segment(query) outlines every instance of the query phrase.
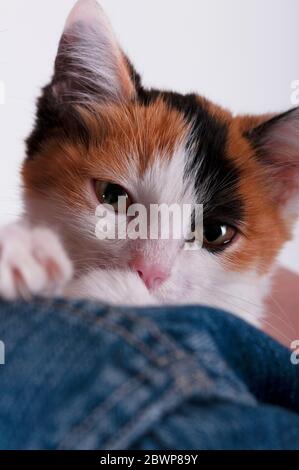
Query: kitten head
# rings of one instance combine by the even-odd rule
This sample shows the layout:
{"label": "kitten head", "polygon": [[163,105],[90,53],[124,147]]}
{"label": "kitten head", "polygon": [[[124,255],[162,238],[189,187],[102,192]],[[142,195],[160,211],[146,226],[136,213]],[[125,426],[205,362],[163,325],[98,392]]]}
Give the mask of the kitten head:
{"label": "kitten head", "polygon": [[[241,288],[243,297],[251,293],[258,303],[257,286],[262,284],[284,242],[289,239],[298,204],[299,186],[299,108],[277,116],[233,116],[227,111],[195,94],[183,95],[171,92],[143,88],[140,78],[119,46],[108,20],[95,0],[79,0],[67,20],[56,58],[54,76],[39,100],[35,127],[27,142],[27,157],[23,166],[23,175],[26,211],[32,222],[48,224],[60,231],[78,272],[95,267],[127,269],[135,271],[158,299],[167,302],[197,302],[219,304],[234,311],[234,304],[222,304],[229,294]],[[97,205],[102,202],[114,203],[118,195],[125,196],[128,206],[138,202],[148,209],[151,204],[203,204],[204,232],[203,246],[196,250],[185,250],[186,239],[131,240],[99,240],[95,235]]]}

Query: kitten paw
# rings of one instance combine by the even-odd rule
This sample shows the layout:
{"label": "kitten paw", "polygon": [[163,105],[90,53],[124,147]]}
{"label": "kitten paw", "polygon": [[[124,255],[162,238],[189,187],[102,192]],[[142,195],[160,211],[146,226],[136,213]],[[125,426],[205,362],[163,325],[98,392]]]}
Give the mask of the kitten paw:
{"label": "kitten paw", "polygon": [[35,228],[31,229],[19,224],[12,224],[0,229],[0,297],[9,300],[13,300],[21,298],[29,299],[36,295],[46,296],[57,295],[61,292],[63,287],[69,282],[72,277],[73,271],[72,265],[60,241],[54,232],[45,228]]}

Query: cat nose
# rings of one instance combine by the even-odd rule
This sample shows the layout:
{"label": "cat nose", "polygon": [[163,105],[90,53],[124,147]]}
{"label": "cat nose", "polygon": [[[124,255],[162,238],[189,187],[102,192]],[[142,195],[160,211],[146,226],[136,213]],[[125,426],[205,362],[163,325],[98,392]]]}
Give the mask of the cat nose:
{"label": "cat nose", "polygon": [[146,286],[149,290],[154,290],[161,286],[165,282],[169,276],[169,273],[158,264],[147,264],[144,260],[136,258],[138,259],[133,260],[130,264],[131,269],[135,271],[140,277],[143,281]]}

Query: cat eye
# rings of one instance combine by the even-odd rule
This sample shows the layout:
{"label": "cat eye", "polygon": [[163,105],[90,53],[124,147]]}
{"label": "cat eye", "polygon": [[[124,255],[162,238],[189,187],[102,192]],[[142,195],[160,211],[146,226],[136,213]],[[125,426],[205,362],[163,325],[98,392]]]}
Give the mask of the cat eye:
{"label": "cat eye", "polygon": [[203,246],[208,249],[218,248],[222,248],[232,242],[238,230],[228,225],[219,223],[204,224],[203,237]]}
{"label": "cat eye", "polygon": [[126,210],[132,202],[130,197],[127,191],[120,185],[109,182],[102,181],[96,180],[94,184],[95,191],[98,201],[102,204],[108,204],[112,206],[117,212],[118,208],[119,197],[125,197],[126,203]]}

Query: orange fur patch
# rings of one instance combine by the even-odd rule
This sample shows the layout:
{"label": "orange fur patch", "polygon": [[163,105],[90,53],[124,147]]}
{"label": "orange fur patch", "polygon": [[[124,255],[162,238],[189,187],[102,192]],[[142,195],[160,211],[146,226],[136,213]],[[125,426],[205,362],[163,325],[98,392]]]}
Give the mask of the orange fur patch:
{"label": "orange fur patch", "polygon": [[121,184],[123,175],[129,177],[133,170],[137,170],[137,174],[142,174],[155,158],[166,158],[170,159],[176,147],[182,143],[187,133],[188,128],[182,114],[170,108],[161,100],[158,100],[150,106],[144,106],[136,104],[124,105],[95,106],[89,111],[83,108],[76,109],[89,132],[89,140],[88,149],[85,145],[60,137],[49,139],[40,154],[33,159],[24,162],[22,174],[27,193],[45,195],[51,189],[73,206],[86,207],[88,202],[81,187],[90,179],[106,180]]}
{"label": "orange fur patch", "polygon": [[227,147],[227,155],[233,159],[235,165],[239,168],[241,175],[239,189],[244,205],[245,220],[243,230],[244,237],[238,249],[227,255],[230,266],[237,270],[244,270],[253,265],[261,273],[267,272],[277,256],[282,246],[291,236],[290,229],[282,218],[281,209],[274,201],[269,190],[269,174],[256,157],[254,149],[243,136],[243,132],[259,124],[269,116],[249,117],[245,116],[232,119],[229,129],[229,135]]}

